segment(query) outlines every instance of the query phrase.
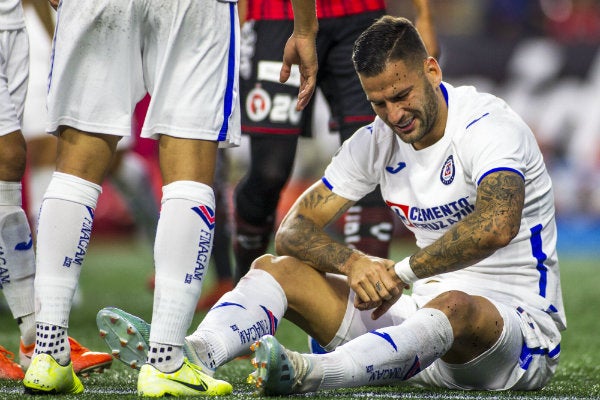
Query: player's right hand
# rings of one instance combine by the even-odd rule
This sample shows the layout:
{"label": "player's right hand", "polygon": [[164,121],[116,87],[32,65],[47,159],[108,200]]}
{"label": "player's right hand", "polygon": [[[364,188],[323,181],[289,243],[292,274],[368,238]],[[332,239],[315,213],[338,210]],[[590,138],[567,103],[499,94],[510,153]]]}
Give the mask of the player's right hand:
{"label": "player's right hand", "polygon": [[354,304],[357,309],[362,310],[375,309],[372,318],[377,319],[386,312],[400,297],[404,289],[409,287],[398,278],[393,269],[394,261],[365,255],[355,259],[348,267],[346,273],[350,287],[356,293]]}

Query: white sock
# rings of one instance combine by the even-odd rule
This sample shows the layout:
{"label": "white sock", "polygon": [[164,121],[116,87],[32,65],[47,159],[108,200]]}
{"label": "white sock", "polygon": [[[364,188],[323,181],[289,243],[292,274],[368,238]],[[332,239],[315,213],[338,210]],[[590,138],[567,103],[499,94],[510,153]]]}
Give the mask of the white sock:
{"label": "white sock", "polygon": [[448,351],[452,345],[454,339],[451,325],[445,314],[439,310],[431,308],[422,308],[400,325],[378,329],[363,335],[339,347],[333,352],[322,355],[304,355],[311,361],[313,368],[303,383],[302,391],[327,390],[338,388],[368,385],[391,385],[408,379],[425,368]]}
{"label": "white sock", "polygon": [[35,321],[67,328],[73,296],[78,285],[79,276],[89,243],[96,203],[101,191],[100,186],[72,175],[55,172],[46,192],[39,216],[35,289],[37,312]]}
{"label": "white sock", "polygon": [[263,270],[252,269],[242,278],[233,290],[225,294],[207,314],[194,333],[186,338],[195,346],[209,346],[206,364],[214,368],[220,366],[236,357],[250,353],[250,345],[263,336],[267,334],[275,335],[276,330],[287,308],[287,301],[283,290],[276,280],[268,273]]}
{"label": "white sock", "polygon": [[30,313],[21,317],[17,318],[17,321],[20,332],[21,340],[24,346],[28,346],[34,343],[36,337],[36,333],[35,312]]}
{"label": "white sock", "polygon": [[[163,187],[162,207],[158,225],[154,249],[155,269],[155,285],[150,346],[168,345],[174,347],[171,360],[180,360],[183,356],[182,348],[187,330],[190,326],[201,290],[203,280],[211,254],[214,229],[215,201],[212,188],[206,184],[190,181],[177,181]],[[164,372],[174,369],[172,363],[153,363],[154,366]]]}
{"label": "white sock", "polygon": [[21,207],[21,182],[0,181],[0,288],[3,292],[13,317],[17,319],[22,338],[27,345],[34,341],[35,327],[30,316],[35,313],[34,295],[35,260],[30,228],[25,212]]}
{"label": "white sock", "polygon": [[147,362],[165,373],[171,373],[177,371],[183,363],[184,356],[180,346],[174,346],[170,345],[153,343],[151,342],[148,352],[147,358]]}
{"label": "white sock", "polygon": [[34,352],[34,356],[40,354],[50,354],[60,365],[65,366],[69,364],[70,360],[70,345],[68,339],[67,328],[44,323],[36,323],[36,338]]}

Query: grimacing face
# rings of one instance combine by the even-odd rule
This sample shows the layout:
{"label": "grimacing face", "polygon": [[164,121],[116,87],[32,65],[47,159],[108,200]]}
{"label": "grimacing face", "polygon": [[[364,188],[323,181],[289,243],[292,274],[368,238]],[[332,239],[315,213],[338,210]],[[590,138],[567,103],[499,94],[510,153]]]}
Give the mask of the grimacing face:
{"label": "grimacing face", "polygon": [[440,118],[440,99],[441,93],[435,93],[441,82],[441,71],[436,61],[432,58],[428,58],[424,63],[423,70],[412,68],[402,61],[390,61],[382,73],[372,77],[359,76],[364,90],[375,112],[395,133],[404,142],[412,145],[418,150],[429,146],[437,142],[444,134],[445,118]]}

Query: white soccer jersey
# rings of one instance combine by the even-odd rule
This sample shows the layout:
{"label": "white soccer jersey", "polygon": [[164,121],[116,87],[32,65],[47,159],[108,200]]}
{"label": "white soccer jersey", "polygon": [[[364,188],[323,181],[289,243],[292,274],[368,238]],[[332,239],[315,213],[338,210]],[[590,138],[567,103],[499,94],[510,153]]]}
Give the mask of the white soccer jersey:
{"label": "white soccer jersey", "polygon": [[[350,139],[345,142],[326,170],[322,181],[335,193],[350,200],[357,200],[373,190],[379,183],[385,201],[402,221],[415,235],[418,247],[423,248],[442,236],[450,227],[475,210],[478,183],[488,174],[500,170],[514,171],[525,179],[525,199],[520,231],[510,244],[478,263],[465,269],[440,275],[436,279],[446,282],[456,289],[493,298],[506,303],[550,314],[560,330],[565,329],[566,321],[563,307],[556,249],[556,231],[552,184],[533,134],[520,117],[509,108],[504,101],[492,95],[477,92],[473,87],[454,87],[444,82],[441,87],[448,104],[448,118],[444,136],[436,144],[417,151],[410,145],[402,142],[379,117],[370,125],[362,128]],[[413,294],[428,292],[423,281],[414,283]]]}

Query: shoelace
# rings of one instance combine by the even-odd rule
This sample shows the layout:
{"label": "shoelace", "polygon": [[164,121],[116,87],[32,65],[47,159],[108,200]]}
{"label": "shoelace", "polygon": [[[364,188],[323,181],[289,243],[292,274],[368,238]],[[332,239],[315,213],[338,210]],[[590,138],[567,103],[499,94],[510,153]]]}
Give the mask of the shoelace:
{"label": "shoelace", "polygon": [[295,371],[295,375],[294,382],[292,388],[295,389],[300,386],[301,386],[305,378],[309,371],[309,364],[308,360],[299,353],[288,349],[283,350],[286,352],[288,357],[290,360]]}

